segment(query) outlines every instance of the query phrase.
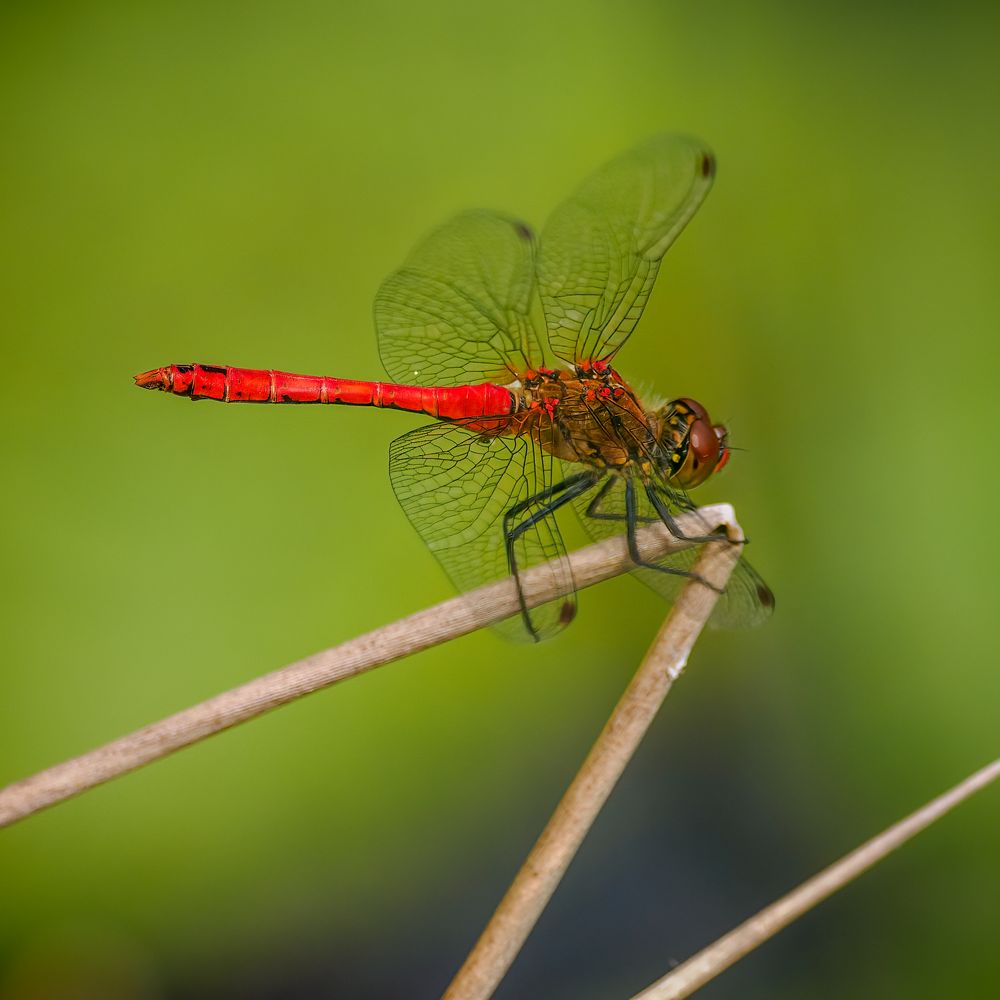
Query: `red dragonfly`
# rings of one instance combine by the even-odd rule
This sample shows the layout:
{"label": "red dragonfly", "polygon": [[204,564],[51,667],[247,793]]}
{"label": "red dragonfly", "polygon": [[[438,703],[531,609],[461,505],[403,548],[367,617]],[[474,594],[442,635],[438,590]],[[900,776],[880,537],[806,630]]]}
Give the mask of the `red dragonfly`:
{"label": "red dragonfly", "polygon": [[[554,212],[537,242],[531,228],[517,219],[484,210],[462,213],[429,235],[378,291],[374,312],[381,358],[392,383],[372,382],[210,365],[171,365],[137,375],[137,385],[189,397],[233,402],[346,404],[396,408],[437,418],[395,440],[390,449],[390,480],[406,515],[461,591],[546,563],[556,584],[573,595],[571,575],[555,512],[571,504],[595,539],[624,532],[639,577],[670,600],[692,572],[694,548],[656,560],[643,558],[635,535],[639,524],[660,521],[677,536],[676,513],[694,509],[686,492],[723,467],[729,458],[726,427],[712,422],[703,406],[689,398],[644,404],[612,364],[643,313],[663,256],[699,206],[714,180],[714,158],[702,143],[686,136],[660,135],[603,166]],[[773,593],[742,558],[711,620],[718,627],[757,625],[774,609]],[[562,629],[576,613],[572,595],[532,609],[521,599],[521,614],[499,626],[506,635],[538,641]],[[544,317],[545,337],[539,334],[538,312]]]}

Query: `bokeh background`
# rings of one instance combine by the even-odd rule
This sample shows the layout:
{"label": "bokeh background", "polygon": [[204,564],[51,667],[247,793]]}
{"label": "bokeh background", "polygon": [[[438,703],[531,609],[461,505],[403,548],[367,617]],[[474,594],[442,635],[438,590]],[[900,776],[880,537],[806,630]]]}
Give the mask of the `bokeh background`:
{"label": "bokeh background", "polygon": [[[657,130],[693,131],[714,145],[720,169],[714,192],[666,260],[650,309],[619,364],[638,384],[703,400],[746,449],[701,497],[732,500],[753,542],[753,560],[779,596],[774,621],[751,634],[708,634],[498,996],[584,1000],[626,997],[799,881],[998,753],[996,457],[1000,154],[997,5],[707,5],[534,0],[485,5],[430,0],[420,4],[6,3],[0,12],[3,547],[0,782],[14,780],[285,663],[449,596],[449,585],[398,509],[386,477],[386,446],[416,418],[362,409],[199,406],[133,389],[132,373],[170,362],[201,361],[379,378],[370,309],[377,285],[426,231],[463,207],[492,206],[537,222],[594,167]],[[657,597],[626,577],[583,594],[578,622],[556,641],[529,649],[477,634],[314,696],[0,833],[0,998],[430,998],[441,995],[663,619]],[[706,998],[983,997],[1000,995],[1000,795],[983,794],[704,990]]]}

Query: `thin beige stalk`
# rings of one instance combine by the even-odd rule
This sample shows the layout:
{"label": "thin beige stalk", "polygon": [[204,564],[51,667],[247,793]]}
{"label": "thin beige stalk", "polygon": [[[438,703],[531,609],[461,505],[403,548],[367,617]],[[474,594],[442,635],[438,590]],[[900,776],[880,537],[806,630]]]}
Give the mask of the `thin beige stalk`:
{"label": "thin beige stalk", "polygon": [[[503,580],[435,606],[267,674],[129,734],[103,746],[0,789],[0,827],[6,825],[296,699],[366,671],[500,621],[520,611],[512,581]],[[577,588],[586,587],[632,568],[623,539],[616,538],[576,551],[569,556]],[[737,537],[732,507],[720,503],[677,518],[683,533],[703,534],[705,524],[730,527],[730,537]],[[551,574],[543,566],[522,575],[527,606],[532,607],[562,595],[550,587]],[[690,546],[670,535],[661,525],[650,526],[642,531],[642,550],[651,557]]]}
{"label": "thin beige stalk", "polygon": [[[689,653],[716,603],[717,593],[692,581],[683,590],[644,659],[591,750],[478,941],[443,997],[447,1000],[484,1000],[493,994],[535,924],[675,681],[685,667]],[[694,570],[720,588],[725,586],[739,556],[739,547],[721,544],[706,546]]]}
{"label": "thin beige stalk", "polygon": [[687,997],[812,908],[843,887],[964,800],[1000,777],[1000,758],[973,774],[959,784],[875,837],[764,909],[639,993],[631,1000],[680,1000]]}

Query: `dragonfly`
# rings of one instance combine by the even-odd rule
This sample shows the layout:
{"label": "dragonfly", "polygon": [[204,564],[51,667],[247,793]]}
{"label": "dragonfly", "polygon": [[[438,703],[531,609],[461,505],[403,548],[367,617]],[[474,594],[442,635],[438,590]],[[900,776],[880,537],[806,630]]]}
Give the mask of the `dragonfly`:
{"label": "dragonfly", "polygon": [[[518,218],[483,209],[463,212],[431,233],[380,287],[373,305],[379,352],[390,382],[364,381],[207,364],[173,364],[136,375],[138,386],[182,396],[227,402],[344,404],[397,409],[435,418],[396,439],[389,448],[390,482],[406,516],[461,592],[509,576],[517,587],[521,612],[497,626],[507,637],[538,641],[556,634],[574,618],[576,606],[571,572],[556,513],[571,505],[593,539],[625,534],[635,574],[670,601],[693,575],[696,547],[649,559],[640,549],[638,528],[657,521],[682,538],[676,515],[696,510],[688,493],[726,465],[731,451],[727,429],[690,397],[643,401],[617,369],[617,356],[639,321],[655,283],[662,258],[705,198],[715,175],[712,151],[694,137],[663,133],[603,165],[554,211],[540,235]],[[775,596],[742,555],[709,623],[731,629],[756,625],[771,615]],[[519,580],[527,568],[544,566],[554,593],[566,595],[532,608],[525,600]],[[698,542],[720,538],[708,523]]]}

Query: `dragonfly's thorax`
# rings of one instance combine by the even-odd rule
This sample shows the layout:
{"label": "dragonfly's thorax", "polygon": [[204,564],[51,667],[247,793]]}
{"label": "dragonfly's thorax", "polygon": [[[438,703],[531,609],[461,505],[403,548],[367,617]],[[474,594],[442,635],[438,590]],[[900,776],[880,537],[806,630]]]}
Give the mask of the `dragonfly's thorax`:
{"label": "dragonfly's thorax", "polygon": [[530,436],[543,448],[560,459],[671,482],[682,489],[694,488],[725,464],[728,458],[726,427],[713,424],[703,406],[690,398],[681,398],[647,411],[626,381],[608,364],[595,363],[568,370],[537,369],[529,372],[517,383],[508,387],[515,399],[514,411],[501,432]]}
{"label": "dragonfly's thorax", "polygon": [[567,370],[540,369],[526,374],[515,391],[517,410],[514,416],[514,433],[530,435],[547,451],[561,459],[606,468],[621,470],[632,464],[651,461],[656,445],[649,417],[633,390],[615,370],[606,365],[594,365]]}

